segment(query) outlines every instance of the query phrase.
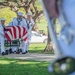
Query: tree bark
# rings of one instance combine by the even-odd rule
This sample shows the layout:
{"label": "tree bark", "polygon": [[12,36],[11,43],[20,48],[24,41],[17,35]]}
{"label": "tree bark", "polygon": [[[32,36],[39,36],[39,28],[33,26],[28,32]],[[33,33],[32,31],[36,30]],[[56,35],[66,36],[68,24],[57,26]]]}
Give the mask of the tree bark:
{"label": "tree bark", "polygon": [[36,23],[35,24],[32,29],[34,31],[39,32],[39,29]]}
{"label": "tree bark", "polygon": [[53,45],[53,44],[50,37],[49,30],[48,31],[48,39],[46,47],[44,50],[44,52],[54,52]]}

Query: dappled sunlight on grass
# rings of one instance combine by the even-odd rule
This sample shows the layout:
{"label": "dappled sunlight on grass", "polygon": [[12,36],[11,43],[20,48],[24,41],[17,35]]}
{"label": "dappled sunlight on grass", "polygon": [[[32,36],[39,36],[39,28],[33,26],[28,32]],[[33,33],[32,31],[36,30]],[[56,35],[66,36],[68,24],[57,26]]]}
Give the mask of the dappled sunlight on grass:
{"label": "dappled sunlight on grass", "polygon": [[[33,60],[29,61],[23,60],[24,61],[20,60],[14,59],[0,58],[0,62],[1,60],[0,65],[0,75],[49,75],[48,70],[47,70],[49,62],[46,62],[42,61],[44,62],[40,61],[31,61]],[[7,64],[5,63],[8,62]],[[3,63],[5,64],[2,64]],[[9,64],[8,65],[8,63],[9,63]]]}
{"label": "dappled sunlight on grass", "polygon": [[39,64],[41,62],[35,62],[31,61],[31,63],[27,61],[19,61],[15,64],[30,64],[34,65],[35,64]]}
{"label": "dappled sunlight on grass", "polygon": [[3,61],[0,61],[0,64],[9,64],[11,63],[5,60],[1,60]]}

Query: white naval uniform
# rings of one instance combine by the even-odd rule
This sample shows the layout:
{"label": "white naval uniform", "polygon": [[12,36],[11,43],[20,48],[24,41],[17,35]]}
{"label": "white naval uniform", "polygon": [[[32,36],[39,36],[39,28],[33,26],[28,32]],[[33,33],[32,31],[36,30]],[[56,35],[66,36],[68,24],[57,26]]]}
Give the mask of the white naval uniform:
{"label": "white naval uniform", "polygon": [[68,32],[69,28],[67,27],[65,27],[64,32],[65,32],[64,35],[66,35],[66,38],[63,38],[63,36],[60,32],[59,42],[60,40],[60,45],[64,54],[64,55],[71,56],[75,58],[75,0],[63,0],[62,4],[63,6],[63,11],[64,11],[67,22],[70,24],[70,27],[73,31],[73,35],[74,37],[71,43],[69,44],[67,44],[65,40],[68,39],[69,39],[70,35],[69,34],[71,33]]}
{"label": "white naval uniform", "polygon": [[9,26],[19,26],[19,25],[24,27],[27,28],[27,24],[25,19],[23,17],[22,20],[18,20],[17,18],[14,18],[12,22],[9,23]]}
{"label": "white naval uniform", "polygon": [[[74,58],[75,58],[75,0],[62,0],[62,3],[63,11],[65,14],[66,21],[70,24],[70,28],[74,31],[72,32],[73,34],[73,38],[71,38],[72,40],[73,41],[69,43],[71,44],[66,44],[69,42],[66,42],[69,38],[71,34],[70,34],[68,30],[69,30],[68,26],[65,26],[64,31],[63,29],[64,33],[65,37],[66,36],[65,38],[62,34],[62,31],[61,31],[59,39],[60,46],[65,57],[66,56],[70,56]],[[75,75],[75,71],[74,73],[68,75]],[[62,9],[61,8],[61,10],[62,10]]]}
{"label": "white naval uniform", "polygon": [[[68,22],[67,26],[64,27],[64,29],[63,29],[64,32],[62,36],[62,30],[59,37],[59,44],[62,51],[62,54],[64,54],[64,56],[69,56],[75,58],[75,0],[62,0],[63,13],[64,12],[65,16],[64,16],[67,22]],[[71,34],[72,33],[73,37],[71,37],[71,42],[68,44],[67,40],[69,40]],[[68,24],[70,25],[71,30],[73,30],[72,32],[71,31],[69,32],[70,29],[69,29]],[[72,73],[67,75],[75,75],[75,72]],[[49,69],[50,72],[52,72],[52,66]],[[63,22],[61,23],[61,26]],[[66,37],[64,37],[64,34]],[[61,9],[62,10],[62,9]],[[62,20],[63,21],[63,20]],[[70,33],[71,32],[71,33]],[[65,71],[65,70],[64,70]]]}
{"label": "white naval uniform", "polygon": [[[12,22],[9,23],[9,26],[21,26],[26,28],[27,30],[27,24],[25,19],[23,17],[22,20],[18,20],[18,18],[14,18]],[[23,54],[26,50],[26,45],[24,44],[26,44],[23,40],[23,44],[21,50],[22,48],[22,52]],[[16,47],[12,47],[12,48],[13,53],[16,49]]]}
{"label": "white naval uniform", "polygon": [[[4,42],[5,42],[5,37],[4,37],[4,27],[2,26],[2,24],[0,24],[0,44],[1,44],[1,54],[2,52],[5,52]],[[5,26],[5,25],[4,26]]]}
{"label": "white naval uniform", "polygon": [[[65,43],[61,41],[60,43],[62,46],[62,47],[64,54],[75,58],[75,0],[63,0],[63,3],[62,3],[65,15],[68,22],[71,26],[72,29],[74,33],[74,37],[72,43],[70,45],[66,45]],[[74,73],[70,74],[71,75],[75,75],[75,71]],[[67,34],[68,34],[68,33],[67,32]]]}
{"label": "white naval uniform", "polygon": [[26,51],[28,51],[28,48],[30,44],[31,38],[31,32],[34,25],[35,24],[33,19],[32,18],[29,22],[27,19],[27,24],[30,26],[27,26],[28,30],[27,28],[28,32],[28,38],[26,42]]}

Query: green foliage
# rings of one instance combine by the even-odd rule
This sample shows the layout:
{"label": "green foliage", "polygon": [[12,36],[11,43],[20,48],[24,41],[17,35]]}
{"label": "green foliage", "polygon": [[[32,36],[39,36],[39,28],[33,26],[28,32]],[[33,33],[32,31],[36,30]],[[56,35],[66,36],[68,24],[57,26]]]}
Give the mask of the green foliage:
{"label": "green foliage", "polygon": [[39,61],[33,61],[21,60],[11,59],[0,57],[0,75],[49,75],[48,71],[47,67],[48,69],[48,66],[49,62]]}
{"label": "green foliage", "polygon": [[[6,19],[6,23],[8,26],[9,23],[9,21],[10,23],[15,16],[16,18],[16,14],[13,10],[12,12],[9,7],[1,9],[0,10],[0,18],[3,17]],[[19,8],[21,9],[19,10],[25,14],[25,12],[23,8]]]}
{"label": "green foliage", "polygon": [[40,22],[37,21],[37,23],[39,30],[44,30],[47,35],[47,22],[45,18],[46,17],[44,17],[40,19]]}
{"label": "green foliage", "polygon": [[9,6],[8,8],[0,9],[0,18],[3,17],[6,19],[6,24],[7,24],[12,21],[13,18],[16,17],[16,13],[10,10]]}
{"label": "green foliage", "polygon": [[0,0],[0,2],[4,2],[6,0]]}
{"label": "green foliage", "polygon": [[[9,23],[9,21],[10,23],[15,16],[16,18],[16,13],[12,11],[11,11],[9,7],[1,9],[0,10],[0,19],[2,17],[6,18],[6,22],[7,26]],[[37,20],[37,23],[39,30],[44,30],[46,34],[47,32],[47,23],[44,17],[42,19],[41,17],[40,24]],[[41,10],[42,10],[41,4],[39,0],[36,0],[36,5],[40,11]],[[24,13],[25,15],[25,12],[24,8],[20,8],[20,11]]]}
{"label": "green foliage", "polygon": [[25,15],[26,13],[24,8],[20,8],[19,11],[23,12]]}
{"label": "green foliage", "polygon": [[40,0],[36,0],[36,3],[35,3],[38,9],[41,10],[42,10],[41,1]]}

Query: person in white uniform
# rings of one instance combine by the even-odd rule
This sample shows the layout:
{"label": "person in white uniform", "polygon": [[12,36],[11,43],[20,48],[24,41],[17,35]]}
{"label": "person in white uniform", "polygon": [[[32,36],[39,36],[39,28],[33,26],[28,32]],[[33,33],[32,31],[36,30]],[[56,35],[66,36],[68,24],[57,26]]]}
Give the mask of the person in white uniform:
{"label": "person in white uniform", "polygon": [[1,23],[0,24],[0,37],[1,49],[1,54],[3,55],[7,55],[9,53],[5,51],[4,42],[5,44],[5,37],[4,33],[5,27],[5,18],[0,18]]}
{"label": "person in white uniform", "polygon": [[28,38],[26,44],[26,54],[28,52],[28,48],[30,44],[31,36],[31,32],[34,25],[35,24],[33,19],[32,18],[32,14],[31,13],[27,13],[27,26],[28,34]]}
{"label": "person in white uniform", "polygon": [[[17,14],[17,18],[14,18],[12,22],[9,23],[9,26],[21,26],[26,28],[27,30],[27,26],[26,19],[23,18],[23,13],[22,12],[18,12]],[[25,51],[26,46],[24,40],[23,42],[22,40],[23,44],[21,48],[22,50],[22,54],[25,54],[26,50]],[[16,47],[13,47],[12,49],[13,53],[16,49]]]}
{"label": "person in white uniform", "polygon": [[[67,23],[64,27],[63,31],[60,32],[59,42],[61,50],[62,50],[62,54],[65,56],[73,57],[74,59],[73,63],[74,62],[75,64],[75,0],[43,0],[47,11],[49,16],[54,19],[61,17],[58,15],[60,15],[57,7],[57,2],[60,1],[61,1],[61,3],[62,7],[61,12],[64,13],[64,17],[67,22]],[[67,74],[65,75],[75,75],[75,68],[73,72],[70,72],[70,74],[65,73]],[[70,70],[65,70],[66,67],[67,69],[67,67],[66,65],[64,69],[64,65],[63,66],[63,71],[65,72]],[[52,68],[49,68],[49,71],[52,72],[53,71]],[[72,66],[71,64],[69,67]],[[73,65],[75,66],[74,63]],[[71,40],[70,38],[71,36]],[[60,74],[62,75],[62,73]],[[61,68],[61,65],[60,66]]]}

